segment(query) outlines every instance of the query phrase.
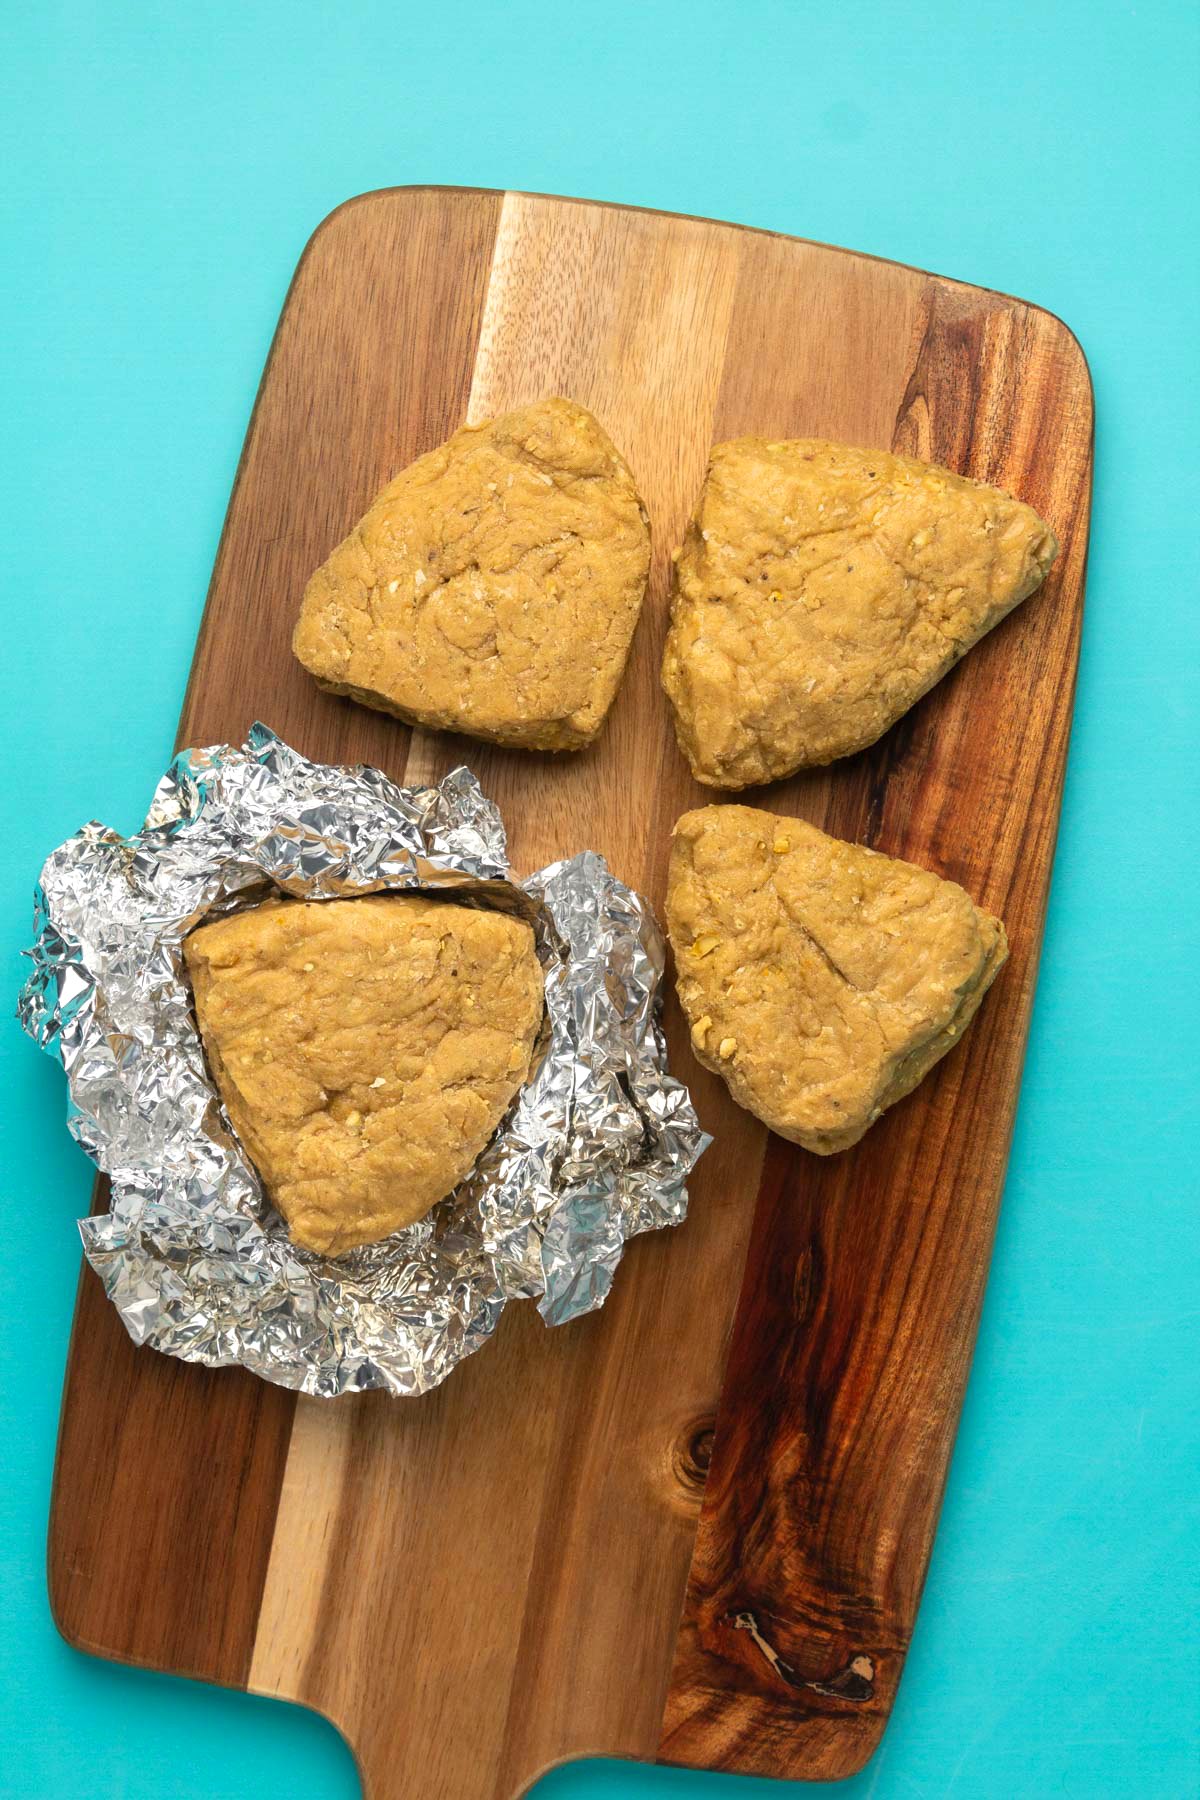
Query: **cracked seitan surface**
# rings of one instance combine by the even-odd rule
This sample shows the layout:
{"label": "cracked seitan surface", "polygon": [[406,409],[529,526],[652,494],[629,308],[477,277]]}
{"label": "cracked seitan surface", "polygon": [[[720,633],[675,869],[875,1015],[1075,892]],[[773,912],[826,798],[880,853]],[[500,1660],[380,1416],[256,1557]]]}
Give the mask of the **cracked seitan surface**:
{"label": "cracked seitan surface", "polygon": [[1003,923],[975,906],[962,887],[918,867],[828,836],[805,822],[738,805],[713,805],[684,814],[675,827],[665,908],[679,992],[698,1060],[724,1078],[734,1098],[779,1134],[823,1155],[855,1144],[883,1110],[908,1093],[959,1039],[1008,954]]}
{"label": "cracked seitan surface", "polygon": [[504,915],[413,895],[379,895],[332,902],[275,901],[199,927],[185,940],[184,951],[209,1064],[232,1123],[298,1245],[333,1255],[385,1236],[421,1217],[468,1173],[527,1076],[543,1010],[543,981],[530,926]]}
{"label": "cracked seitan surface", "polygon": [[421,726],[455,730],[514,746],[550,750],[579,750],[597,735],[620,682],[646,589],[650,551],[648,521],[630,471],[594,416],[569,400],[553,398],[465,428],[398,475],[308,583],[294,637],[294,654],[323,686]]}
{"label": "cracked seitan surface", "polygon": [[1054,534],[1030,507],[995,489],[914,459],[811,440],[775,442],[747,437],[714,446],[703,488],[677,561],[662,682],[674,708],[678,741],[698,780],[719,788],[740,789],[846,756],[873,743],[991,628],[1041,583],[1059,549]]}

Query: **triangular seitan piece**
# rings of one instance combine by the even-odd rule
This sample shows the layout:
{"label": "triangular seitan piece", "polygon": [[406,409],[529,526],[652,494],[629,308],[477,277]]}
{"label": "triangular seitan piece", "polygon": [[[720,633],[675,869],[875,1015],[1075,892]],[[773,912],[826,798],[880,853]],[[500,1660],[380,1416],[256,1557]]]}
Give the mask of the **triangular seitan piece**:
{"label": "triangular seitan piece", "polygon": [[675,826],[666,908],[679,992],[698,1060],[724,1077],[735,1100],[783,1136],[823,1155],[853,1145],[886,1108],[908,1093],[960,1038],[1008,954],[1002,922],[978,908],[960,886],[921,868],[828,836],[808,824],[736,804],[688,812]]}
{"label": "triangular seitan piece", "polygon": [[382,895],[327,902],[274,901],[198,927],[183,948],[208,1061],[232,1123],[297,1245],[332,1255],[379,1239],[422,1217],[466,1176],[527,1076],[543,1012],[543,981],[531,927],[509,916],[416,895]]}
{"label": "triangular seitan piece", "polygon": [[578,750],[597,736],[620,683],[646,590],[651,548],[647,518],[629,468],[595,417],[571,400],[551,398],[462,429],[397,475],[307,584],[293,642],[294,654],[324,687],[424,727],[454,730],[519,748]]}
{"label": "triangular seitan piece", "polygon": [[1059,548],[1054,534],[1031,507],[996,489],[910,458],[812,440],[774,441],[747,437],[716,445],[676,566],[671,625],[663,660],[663,684],[674,708],[678,740],[698,780],[719,788],[740,789],[851,754],[873,743],[1002,618],[1042,582]]}

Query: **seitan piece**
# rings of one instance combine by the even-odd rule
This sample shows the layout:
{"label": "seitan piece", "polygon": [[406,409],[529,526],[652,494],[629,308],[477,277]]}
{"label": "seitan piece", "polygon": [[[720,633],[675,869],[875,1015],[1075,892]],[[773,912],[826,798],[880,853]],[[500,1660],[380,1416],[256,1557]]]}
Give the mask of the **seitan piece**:
{"label": "seitan piece", "polygon": [[851,754],[873,743],[1044,578],[1059,548],[1053,532],[1031,508],[996,489],[910,458],[812,440],[776,442],[747,437],[716,445],[676,567],[671,620],[663,661],[663,684],[674,708],[678,741],[698,780],[715,787],[738,790]]}
{"label": "seitan piece", "polygon": [[197,928],[183,944],[201,1035],[225,1108],[273,1203],[288,1221],[295,1244],[332,1255],[386,1236],[423,1216],[468,1174],[528,1073],[543,1010],[543,980],[530,925],[507,916],[417,895],[382,895],[327,902],[273,901]]}
{"label": "seitan piece", "polygon": [[676,825],[668,880],[667,923],[675,957],[677,986],[698,1060],[724,1078],[734,1099],[783,1136],[823,1155],[855,1144],[881,1112],[910,1091],[961,1036],[1008,954],[1002,922],[977,908],[962,888],[921,868],[827,836],[807,823],[736,804],[689,811]]}
{"label": "seitan piece", "polygon": [[596,738],[619,685],[646,590],[650,552],[647,517],[628,467],[592,414],[567,399],[552,398],[462,430],[397,476],[308,583],[294,637],[294,654],[324,687],[422,726],[459,731],[507,745],[546,750],[577,750]]}

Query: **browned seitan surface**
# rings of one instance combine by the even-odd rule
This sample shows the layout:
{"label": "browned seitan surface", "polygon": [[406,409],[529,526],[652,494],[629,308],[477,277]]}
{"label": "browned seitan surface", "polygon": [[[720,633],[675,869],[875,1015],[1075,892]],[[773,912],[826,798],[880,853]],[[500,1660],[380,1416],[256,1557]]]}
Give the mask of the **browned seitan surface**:
{"label": "browned seitan surface", "polygon": [[718,788],[739,789],[845,756],[872,744],[1045,577],[1058,548],[1054,534],[1030,507],[997,490],[911,458],[810,440],[782,442],[743,437],[714,447],[703,488],[677,563],[662,682],[675,710],[677,738],[698,780]]}
{"label": "browned seitan surface", "polygon": [[382,895],[328,902],[272,901],[195,929],[184,946],[203,1043],[228,1115],[297,1245],[332,1255],[377,1240],[421,1217],[468,1173],[527,1075],[544,1008],[542,975],[529,925],[504,915],[414,895]]}
{"label": "browned seitan surface", "polygon": [[724,1078],[734,1098],[779,1134],[823,1155],[853,1145],[883,1110],[908,1093],[959,1039],[1008,954],[1002,922],[976,907],[962,887],[931,872],[829,836],[802,821],[739,805],[720,805],[687,812],[675,827],[665,908],[679,991],[697,1059]]}
{"label": "browned seitan surface", "polygon": [[323,686],[427,728],[455,730],[513,746],[549,750],[578,750],[596,737],[619,686],[646,590],[651,546],[646,515],[629,469],[593,415],[568,400],[555,397],[462,430],[397,476],[308,583],[294,637],[294,653]]}

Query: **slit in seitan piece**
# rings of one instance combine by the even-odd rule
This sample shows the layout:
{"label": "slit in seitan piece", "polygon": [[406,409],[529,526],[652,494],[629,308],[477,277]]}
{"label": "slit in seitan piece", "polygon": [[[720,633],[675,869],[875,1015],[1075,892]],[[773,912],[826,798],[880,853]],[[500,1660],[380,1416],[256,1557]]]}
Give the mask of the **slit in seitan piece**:
{"label": "slit in seitan piece", "polygon": [[689,812],[676,825],[669,872],[666,913],[679,993],[698,1060],[724,1078],[734,1099],[781,1135],[823,1155],[854,1145],[883,1111],[912,1090],[934,1064],[957,1043],[1008,955],[1003,923],[976,906],[960,886],[919,867],[828,836],[805,822],[740,805],[720,805]]}
{"label": "slit in seitan piece", "polygon": [[331,1256],[388,1235],[422,1217],[467,1175],[527,1077],[543,1013],[543,980],[530,925],[506,915],[416,895],[394,894],[324,902],[273,901],[198,927],[183,943],[204,1048],[229,1118],[297,1245]]}
{"label": "slit in seitan piece", "polygon": [[717,445],[677,563],[662,678],[674,710],[678,741],[698,781],[733,790],[785,777],[803,767],[828,763],[871,745],[1044,578],[1059,548],[1053,532],[1030,507],[993,488],[914,459],[812,440],[780,441],[744,438]]}

